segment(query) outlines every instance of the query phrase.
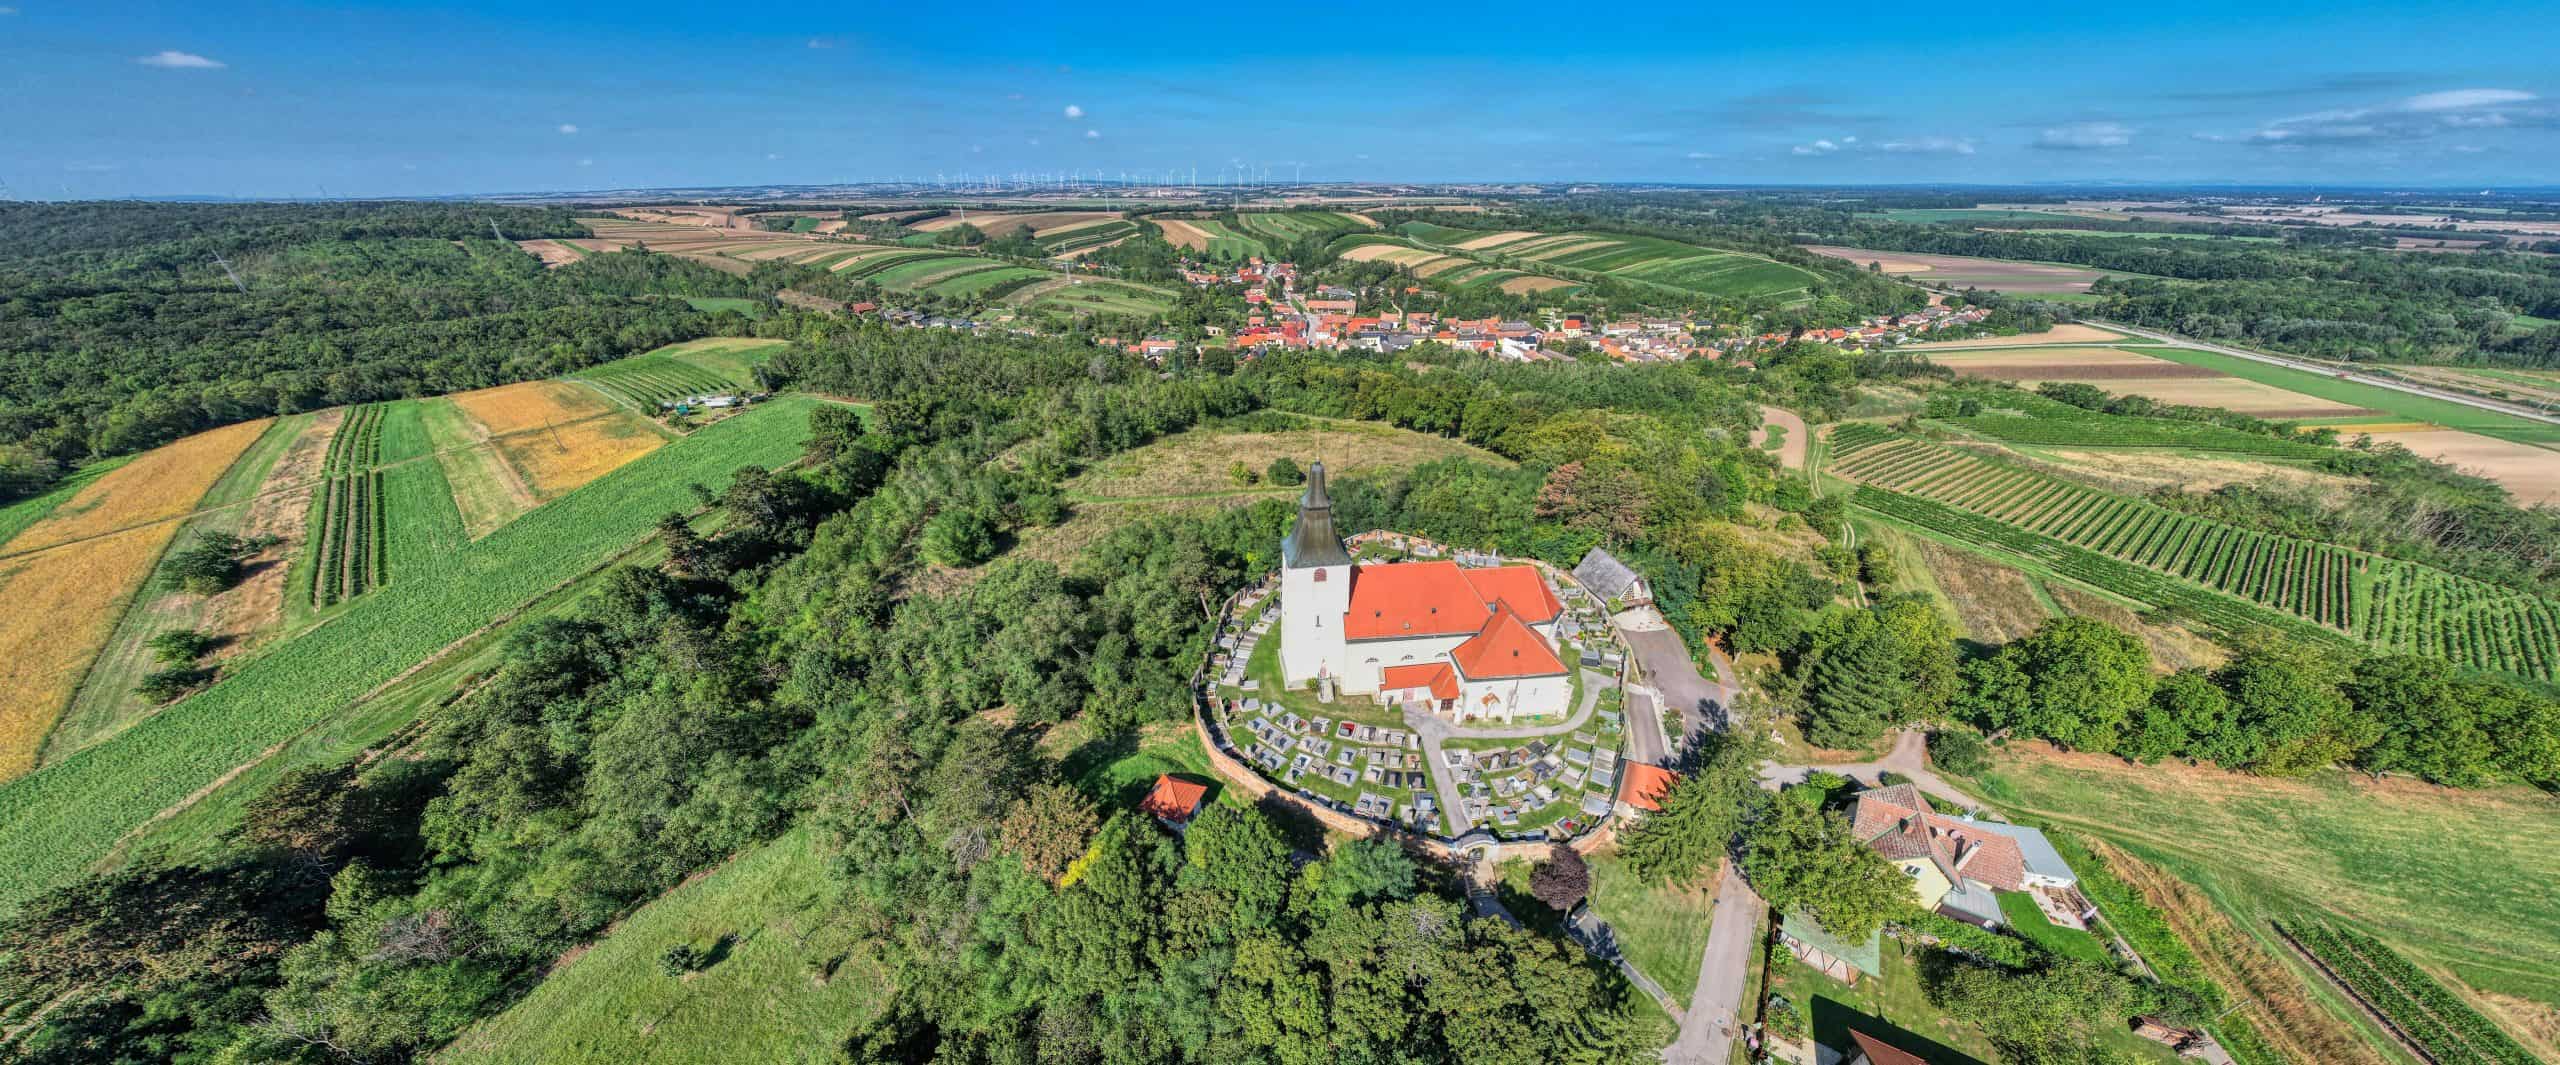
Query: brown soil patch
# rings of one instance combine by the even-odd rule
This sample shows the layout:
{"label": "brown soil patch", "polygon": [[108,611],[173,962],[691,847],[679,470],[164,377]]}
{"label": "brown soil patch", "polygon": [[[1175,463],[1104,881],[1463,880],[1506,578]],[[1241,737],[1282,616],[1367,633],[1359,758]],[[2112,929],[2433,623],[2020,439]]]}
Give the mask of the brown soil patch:
{"label": "brown soil patch", "polygon": [[555,268],[578,260],[584,254],[578,249],[561,241],[547,240],[518,241],[518,246],[540,259],[546,268]]}
{"label": "brown soil patch", "polygon": [[2525,505],[2560,502],[2560,452],[2457,430],[2428,431],[2371,433],[2374,441],[2400,444],[2417,453],[2446,463],[2459,470],[2496,481]]}
{"label": "brown soil patch", "polygon": [[233,642],[216,653],[226,658],[246,648],[252,635],[269,631],[281,618],[286,598],[286,560],[297,556],[306,533],[309,504],[318,485],[327,447],[348,408],[340,407],[319,412],[278,458],[258,494],[248,503],[238,534],[247,538],[274,536],[280,541],[267,555],[277,561],[258,568],[236,586],[206,600],[202,631],[233,637]]}
{"label": "brown soil patch", "polygon": [[2313,1000],[2302,978],[2253,937],[2234,926],[2201,891],[2099,839],[2083,837],[2104,862],[2165,916],[2175,933],[2189,946],[2209,976],[2235,999],[2248,1000],[2242,1008],[2260,1035],[2290,1061],[2381,1065],[2383,1060],[2350,1026]]}
{"label": "brown soil patch", "polygon": [[1765,444],[1770,426],[1774,426],[1784,433],[1777,455],[1784,468],[1801,470],[1805,467],[1809,440],[1808,428],[1800,416],[1786,409],[1762,404],[1759,409],[1764,419],[1764,425],[1754,430],[1750,438],[1750,446],[1758,450]]}
{"label": "brown soil patch", "polygon": [[[2560,1006],[2491,992],[2480,992],[2473,996],[2474,1001],[2512,1034],[2516,1035],[2548,1060],[2560,1060]],[[2459,987],[2459,981],[2449,981],[2447,985]]]}
{"label": "brown soil patch", "polygon": [[1194,251],[1205,251],[1210,245],[1212,238],[1210,234],[1185,220],[1172,218],[1156,218],[1151,220],[1162,232],[1168,243]]}
{"label": "brown soil patch", "polygon": [[1442,257],[1426,261],[1414,270],[1417,277],[1428,278],[1465,266],[1475,265],[1472,260],[1456,257]]}
{"label": "brown soil patch", "polygon": [[834,234],[842,231],[850,225],[848,221],[841,219],[820,221],[812,231],[821,234]]}
{"label": "brown soil patch", "polygon": [[1576,286],[1576,282],[1541,276],[1523,276],[1504,281],[1498,287],[1503,292],[1516,295],[1534,293]]}
{"label": "brown soil patch", "polygon": [[1411,266],[1442,257],[1438,252],[1389,244],[1366,244],[1343,253],[1342,258],[1359,262],[1383,261],[1398,265]]}

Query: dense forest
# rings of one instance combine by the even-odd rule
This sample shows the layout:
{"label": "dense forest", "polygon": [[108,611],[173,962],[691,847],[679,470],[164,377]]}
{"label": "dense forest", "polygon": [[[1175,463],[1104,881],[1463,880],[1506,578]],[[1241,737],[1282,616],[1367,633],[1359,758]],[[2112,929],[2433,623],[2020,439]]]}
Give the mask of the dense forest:
{"label": "dense forest", "polygon": [[676,341],[744,328],[743,320],[697,313],[678,296],[748,295],[743,280],[663,255],[596,256],[554,271],[490,234],[493,222],[511,237],[582,232],[562,212],[461,205],[8,205],[0,210],[0,393],[0,500],[38,490],[74,463],[153,447],[199,429],[275,414],[391,398],[458,391],[547,376]]}

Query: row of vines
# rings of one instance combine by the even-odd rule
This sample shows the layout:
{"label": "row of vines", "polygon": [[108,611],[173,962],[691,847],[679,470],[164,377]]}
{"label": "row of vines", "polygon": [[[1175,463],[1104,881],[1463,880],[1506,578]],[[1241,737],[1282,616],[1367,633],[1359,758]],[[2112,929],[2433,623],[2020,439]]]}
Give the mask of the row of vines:
{"label": "row of vines", "polygon": [[2330,977],[2440,1065],[2530,1065],[2537,1060],[2511,1038],[2427,974],[2370,936],[2326,922],[2304,921],[2280,925],[2278,929],[2313,958]]}
{"label": "row of vines", "polygon": [[[2065,574],[2159,606],[2180,605],[2216,623],[2255,623],[2255,613],[2194,606],[2209,589],[2382,647],[2545,680],[2560,679],[2560,605],[2409,563],[2385,560],[2330,544],[2260,532],[2190,515],[1854,422],[1834,430],[1832,471],[1861,483],[1858,504],[1978,543],[1990,543],[2052,563]],[[2054,549],[2056,541],[2123,565],[2110,567]]]}
{"label": "row of vines", "polygon": [[324,461],[324,478],[313,506],[315,528],[310,538],[313,555],[311,601],[316,606],[326,606],[353,598],[382,583],[388,575],[382,548],[388,529],[379,463],[384,404],[367,404],[353,408],[333,437]]}

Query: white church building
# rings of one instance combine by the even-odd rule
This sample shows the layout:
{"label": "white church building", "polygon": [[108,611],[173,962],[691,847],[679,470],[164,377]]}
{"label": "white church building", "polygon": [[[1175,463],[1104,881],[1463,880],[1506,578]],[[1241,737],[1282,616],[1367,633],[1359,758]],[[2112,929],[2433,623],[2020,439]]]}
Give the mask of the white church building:
{"label": "white church building", "polygon": [[1468,568],[1447,560],[1355,565],[1335,529],[1322,464],[1312,462],[1299,513],[1282,546],[1282,667],[1284,684],[1294,690],[1314,681],[1329,681],[1339,694],[1372,696],[1385,705],[1420,705],[1455,718],[1509,722],[1521,717],[1566,713],[1572,696],[1567,666],[1558,653],[1554,628],[1563,606],[1535,567],[1527,565]]}

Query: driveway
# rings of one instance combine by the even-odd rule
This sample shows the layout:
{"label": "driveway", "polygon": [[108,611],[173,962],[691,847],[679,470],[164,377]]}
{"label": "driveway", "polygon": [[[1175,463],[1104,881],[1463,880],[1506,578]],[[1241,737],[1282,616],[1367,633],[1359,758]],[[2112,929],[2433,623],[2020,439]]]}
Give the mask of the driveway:
{"label": "driveway", "polygon": [[1679,737],[1667,737],[1665,758],[1675,756],[1687,737],[1708,728],[1722,729],[1728,724],[1727,711],[1735,695],[1736,684],[1730,661],[1719,651],[1709,648],[1709,659],[1717,675],[1713,681],[1701,674],[1681,637],[1649,606],[1623,611],[1613,619],[1636,656],[1646,682],[1660,694],[1666,705],[1681,708],[1683,726]]}
{"label": "driveway", "polygon": [[1927,765],[1925,732],[1913,729],[1901,731],[1886,757],[1868,762],[1797,766],[1763,763],[1759,771],[1763,786],[1772,790],[1804,780],[1811,772],[1819,770],[1850,777],[1868,785],[1875,784],[1883,772],[1893,772],[1910,779],[1925,794],[1957,805],[1966,810],[1982,808],[1984,804],[1944,781]]}
{"label": "driveway", "polygon": [[1681,1020],[1677,1039],[1662,1052],[1666,1065],[1724,1065],[1743,1024],[1741,1012],[1746,989],[1750,952],[1758,946],[1754,933],[1764,905],[1735,868],[1727,867],[1719,883],[1709,941],[1701,959],[1697,990],[1688,1013]]}

